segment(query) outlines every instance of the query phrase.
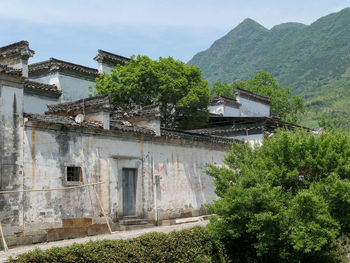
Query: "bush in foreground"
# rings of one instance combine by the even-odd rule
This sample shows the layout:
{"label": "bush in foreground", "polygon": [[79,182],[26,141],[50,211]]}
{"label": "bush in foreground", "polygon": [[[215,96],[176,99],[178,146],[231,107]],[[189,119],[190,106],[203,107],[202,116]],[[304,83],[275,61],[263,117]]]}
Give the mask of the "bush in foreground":
{"label": "bush in foreground", "polygon": [[210,166],[208,172],[214,179],[216,187],[216,193],[220,198],[208,209],[213,213],[219,215],[221,219],[213,218],[209,227],[217,237],[221,239],[234,262],[336,262],[341,251],[338,247],[341,242],[339,237],[348,235],[350,230],[350,136],[340,132],[335,132],[316,136],[303,131],[290,132],[286,131],[279,131],[275,137],[265,140],[262,146],[252,149],[248,146],[235,144],[225,159],[226,167]]}
{"label": "bush in foreground", "polygon": [[81,263],[97,263],[101,262],[106,263],[113,262],[178,262],[225,262],[222,245],[211,237],[206,227],[196,227],[180,231],[174,231],[168,234],[160,233],[150,233],[136,238],[125,240],[109,240],[97,241],[84,244],[76,244],[66,247],[57,247],[43,251],[44,250],[37,249],[25,254],[20,255],[15,259],[10,259],[9,263]]}

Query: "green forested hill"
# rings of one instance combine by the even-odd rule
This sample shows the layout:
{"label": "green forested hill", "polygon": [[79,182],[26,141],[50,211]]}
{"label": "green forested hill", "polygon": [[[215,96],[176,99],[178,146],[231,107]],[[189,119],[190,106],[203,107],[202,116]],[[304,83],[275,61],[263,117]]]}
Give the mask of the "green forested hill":
{"label": "green forested hill", "polygon": [[350,7],[338,12],[321,18],[309,26],[298,23],[286,23],[276,26],[269,30],[249,18],[245,20],[226,35],[213,43],[210,48],[195,55],[188,63],[200,66],[204,77],[212,84],[218,80],[229,83],[235,80],[246,80],[252,77],[260,70],[270,72],[282,85],[291,87],[292,94],[301,96],[306,100],[307,112],[302,123],[315,127],[321,118],[331,119],[335,125],[350,128],[350,105]]}

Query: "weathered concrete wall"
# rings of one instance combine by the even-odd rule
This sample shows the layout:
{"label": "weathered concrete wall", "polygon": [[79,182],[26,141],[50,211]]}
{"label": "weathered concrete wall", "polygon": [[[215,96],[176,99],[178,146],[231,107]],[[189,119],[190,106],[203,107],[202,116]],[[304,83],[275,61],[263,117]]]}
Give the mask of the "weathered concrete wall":
{"label": "weathered concrete wall", "polygon": [[56,98],[45,96],[43,96],[31,93],[26,93],[25,91],[24,96],[24,112],[28,113],[32,113],[43,114],[47,111],[47,104],[55,104],[60,103],[60,98]]}
{"label": "weathered concrete wall", "polygon": [[241,112],[241,116],[244,117],[248,116],[249,117],[255,117],[264,116],[269,117],[270,115],[270,106],[266,104],[248,99],[243,97],[237,97],[237,101],[242,104],[240,108]]}
{"label": "weathered concrete wall", "polygon": [[[0,188],[2,191],[15,190],[23,189],[23,130],[23,85],[20,79],[15,80],[5,76],[0,76]],[[0,220],[3,226],[4,233],[7,235],[12,235],[16,234],[20,235],[23,230],[23,201],[21,193],[16,193],[9,195],[0,195]]]}
{"label": "weathered concrete wall", "polygon": [[[160,220],[179,217],[194,216],[205,213],[203,206],[216,198],[212,179],[204,173],[206,163],[221,163],[228,146],[206,142],[158,137],[153,137],[124,133],[116,134],[102,129],[100,134],[90,133],[86,130],[71,130],[57,127],[43,128],[34,123],[28,123],[25,130],[24,141],[24,165],[25,175],[24,184],[27,189],[57,188],[66,186],[65,179],[65,172],[66,166],[81,166],[83,173],[83,184],[101,181],[106,182],[96,188],[104,208],[114,221],[123,217],[122,168],[137,168],[136,207],[136,217]],[[103,222],[101,210],[97,199],[92,187],[63,191],[25,193],[23,213],[24,223],[24,232],[36,230],[41,231],[62,226],[62,220],[72,218],[90,218],[96,222]],[[155,176],[160,176],[160,185],[155,185]]]}

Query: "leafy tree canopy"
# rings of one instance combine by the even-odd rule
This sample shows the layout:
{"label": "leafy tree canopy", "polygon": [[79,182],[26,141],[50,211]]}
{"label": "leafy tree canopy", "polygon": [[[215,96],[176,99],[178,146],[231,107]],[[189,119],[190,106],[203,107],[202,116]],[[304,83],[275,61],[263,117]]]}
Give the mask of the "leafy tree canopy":
{"label": "leafy tree canopy", "polygon": [[216,82],[211,90],[211,96],[219,96],[219,95],[227,97],[234,98],[234,92],[237,87],[240,88],[257,93],[261,95],[268,96],[271,100],[271,112],[280,116],[283,120],[291,122],[297,122],[302,113],[304,113],[304,106],[303,101],[300,97],[296,96],[290,97],[290,91],[289,87],[282,87],[276,80],[272,75],[265,71],[261,71],[256,75],[247,81],[234,82],[230,85],[226,83]]}
{"label": "leafy tree canopy", "polygon": [[218,96],[222,96],[234,99],[235,97],[234,93],[235,91],[235,87],[234,83],[231,85],[218,81],[211,87],[210,92],[211,97]]}
{"label": "leafy tree canopy", "polygon": [[231,151],[224,160],[226,167],[210,166],[208,172],[214,179],[217,194],[219,199],[209,206],[209,211],[218,215],[221,219],[213,218],[209,226],[215,235],[225,242],[235,262],[335,262],[336,258],[332,258],[331,254],[333,241],[341,234],[350,234],[350,135],[338,132],[314,136],[303,131],[292,132],[286,131],[279,131],[276,136],[265,140],[262,146],[252,149],[247,145],[234,144]]}
{"label": "leafy tree canopy", "polygon": [[111,97],[112,103],[126,111],[130,110],[136,107],[140,107],[153,104],[160,104],[161,118],[163,127],[182,128],[192,128],[200,126],[206,123],[208,119],[209,89],[207,82],[201,79],[201,72],[199,68],[194,66],[187,66],[183,62],[170,58],[161,58],[157,61],[152,60],[146,56],[139,55],[132,57],[130,62],[124,65],[119,65],[113,70],[111,74],[105,74],[96,79],[96,85],[97,94],[111,93]]}

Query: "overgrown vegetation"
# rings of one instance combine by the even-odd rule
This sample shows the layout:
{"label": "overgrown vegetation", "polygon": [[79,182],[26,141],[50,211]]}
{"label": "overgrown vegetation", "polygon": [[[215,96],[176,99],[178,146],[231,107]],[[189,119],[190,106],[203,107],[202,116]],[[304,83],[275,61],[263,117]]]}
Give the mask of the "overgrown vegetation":
{"label": "overgrown vegetation", "polygon": [[187,63],[200,66],[203,72],[203,77],[208,80],[211,85],[218,81],[229,83],[240,80],[247,80],[262,70],[269,72],[284,86],[290,86],[292,94],[302,96],[306,103],[307,114],[303,118],[303,124],[315,127],[318,126],[318,122],[324,118],[333,122],[339,127],[350,131],[350,123],[336,120],[340,117],[344,120],[350,113],[349,105],[350,97],[350,7],[337,13],[331,14],[320,19],[308,26],[297,23],[287,23],[276,26],[269,30],[249,18],[244,21],[225,36],[215,42],[208,50],[198,53]]}
{"label": "overgrown vegetation", "polygon": [[225,245],[230,256],[234,262],[338,262],[344,252],[339,245],[347,239],[338,237],[348,235],[350,230],[350,136],[340,132],[335,132],[315,136],[302,130],[297,132],[279,131],[275,137],[265,140],[262,146],[252,149],[247,145],[234,144],[230,152],[225,159],[226,167],[218,167],[211,165],[208,172],[214,179],[216,188],[216,193],[220,198],[208,207],[211,212],[217,214],[219,218],[213,218],[209,226],[211,230]]}
{"label": "overgrown vegetation", "polygon": [[289,87],[282,87],[272,75],[263,71],[261,71],[252,78],[247,81],[235,81],[230,85],[225,83],[217,82],[214,85],[211,90],[211,96],[216,96],[220,95],[232,98],[234,98],[234,92],[236,88],[240,88],[260,94],[269,97],[271,100],[271,112],[277,115],[286,121],[293,122],[293,123],[297,122],[304,112],[304,106],[303,101],[300,97],[296,96],[290,96],[290,91]]}
{"label": "overgrown vegetation", "polygon": [[118,262],[123,263],[134,263],[175,262],[202,263],[217,262],[226,262],[225,259],[222,245],[210,235],[207,228],[203,227],[196,227],[167,234],[161,233],[150,233],[136,238],[125,240],[109,240],[97,241],[84,244],[76,244],[66,247],[57,247],[43,251],[44,250],[37,249],[25,254],[19,255],[17,259],[10,259],[8,263],[101,263],[114,263]]}
{"label": "overgrown vegetation", "polygon": [[105,74],[96,79],[96,86],[97,94],[101,94],[110,93],[112,101],[116,106],[126,111],[139,107],[155,104],[159,104],[160,108],[162,126],[174,128],[196,128],[206,124],[209,117],[208,107],[209,101],[209,87],[207,81],[202,80],[199,67],[185,65],[183,62],[170,58],[160,58],[159,61],[152,60],[146,56],[139,56],[132,57],[130,62],[123,65],[119,65],[113,70],[111,74]]}

